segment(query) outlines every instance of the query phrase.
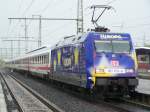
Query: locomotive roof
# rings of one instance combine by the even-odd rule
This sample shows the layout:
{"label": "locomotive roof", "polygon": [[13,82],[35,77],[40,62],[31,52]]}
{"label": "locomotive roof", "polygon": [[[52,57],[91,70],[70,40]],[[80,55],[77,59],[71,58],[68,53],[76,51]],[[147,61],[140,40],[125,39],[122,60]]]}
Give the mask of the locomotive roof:
{"label": "locomotive roof", "polygon": [[52,49],[58,48],[63,46],[70,45],[74,45],[78,43],[83,42],[85,39],[87,34],[84,33],[83,35],[79,34],[81,35],[74,35],[66,37],[65,37],[60,41],[56,44],[54,45]]}
{"label": "locomotive roof", "polygon": [[86,39],[87,35],[92,34],[105,34],[112,35],[116,35],[120,34],[121,35],[122,34],[126,36],[126,35],[130,35],[127,33],[119,33],[105,32],[97,32],[91,31],[86,33],[85,33],[81,35],[82,34],[78,35],[74,36],[76,35],[74,35],[66,37],[65,37],[51,48],[53,49],[58,48],[64,46],[70,45],[75,46],[77,44],[82,42]]}

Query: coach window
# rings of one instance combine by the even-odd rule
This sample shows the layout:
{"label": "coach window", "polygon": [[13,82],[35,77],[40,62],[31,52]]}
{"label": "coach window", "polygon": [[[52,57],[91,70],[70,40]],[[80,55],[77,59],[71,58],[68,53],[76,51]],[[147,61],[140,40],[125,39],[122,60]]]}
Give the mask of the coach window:
{"label": "coach window", "polygon": [[44,64],[46,64],[46,55],[44,55]]}
{"label": "coach window", "polygon": [[36,64],[36,57],[34,57],[34,64]]}
{"label": "coach window", "polygon": [[32,64],[34,64],[34,57],[32,57]]}
{"label": "coach window", "polygon": [[34,57],[34,64],[37,64],[37,57]]}
{"label": "coach window", "polygon": [[42,56],[40,56],[41,57],[41,61],[40,61],[42,65],[43,60]]}
{"label": "coach window", "polygon": [[32,64],[32,57],[30,57],[29,60],[29,64]]}
{"label": "coach window", "polygon": [[30,64],[33,64],[33,57],[30,57]]}
{"label": "coach window", "polygon": [[41,55],[39,59],[39,64],[41,64],[42,58],[41,60]]}
{"label": "coach window", "polygon": [[48,57],[49,56],[45,55],[45,64],[47,64],[47,61]]}
{"label": "coach window", "polygon": [[36,57],[33,57],[33,64],[36,64]]}
{"label": "coach window", "polygon": [[41,56],[41,64],[43,64],[43,56]]}
{"label": "coach window", "polygon": [[35,58],[35,64],[37,64],[37,55]]}
{"label": "coach window", "polygon": [[33,57],[33,64],[35,64],[35,57]]}
{"label": "coach window", "polygon": [[39,64],[39,56],[37,56],[37,64]]}
{"label": "coach window", "polygon": [[49,60],[49,54],[47,54],[46,57],[46,64],[48,64]]}
{"label": "coach window", "polygon": [[40,65],[42,60],[41,56],[40,55]]}
{"label": "coach window", "polygon": [[28,61],[26,57],[26,64],[28,64]]}
{"label": "coach window", "polygon": [[42,64],[44,64],[44,54],[42,57],[42,62],[43,60]]}
{"label": "coach window", "polygon": [[39,56],[39,65],[41,62],[41,56]]}
{"label": "coach window", "polygon": [[44,55],[44,64],[46,64],[46,55]]}
{"label": "coach window", "polygon": [[48,53],[47,58],[47,64],[49,64],[50,57]]}
{"label": "coach window", "polygon": [[48,55],[45,55],[45,64],[47,64],[48,59]]}
{"label": "coach window", "polygon": [[40,55],[38,58],[38,64],[40,64]]}
{"label": "coach window", "polygon": [[41,64],[43,64],[43,56],[41,56]]}
{"label": "coach window", "polygon": [[36,58],[36,64],[38,64],[38,55]]}
{"label": "coach window", "polygon": [[42,56],[40,56],[40,64],[42,64]]}
{"label": "coach window", "polygon": [[44,64],[46,64],[46,55],[44,55]]}
{"label": "coach window", "polygon": [[33,57],[33,64],[36,64],[36,57]]}
{"label": "coach window", "polygon": [[44,56],[44,63],[45,65],[45,60],[46,58],[44,54],[43,58]]}
{"label": "coach window", "polygon": [[27,63],[31,64],[31,57],[29,57],[28,60],[29,62]]}
{"label": "coach window", "polygon": [[46,64],[46,55],[44,55],[44,64]]}
{"label": "coach window", "polygon": [[40,61],[40,56],[38,56],[38,65]]}
{"label": "coach window", "polygon": [[38,64],[38,55],[36,58],[36,64]]}
{"label": "coach window", "polygon": [[48,56],[49,55],[45,55],[45,64],[47,64]]}
{"label": "coach window", "polygon": [[33,57],[33,64],[35,64],[35,57]]}
{"label": "coach window", "polygon": [[41,56],[41,65],[43,62],[43,56]]}
{"label": "coach window", "polygon": [[45,64],[45,55],[43,55],[43,64]]}
{"label": "coach window", "polygon": [[32,63],[33,65],[33,60],[34,58],[32,56]]}

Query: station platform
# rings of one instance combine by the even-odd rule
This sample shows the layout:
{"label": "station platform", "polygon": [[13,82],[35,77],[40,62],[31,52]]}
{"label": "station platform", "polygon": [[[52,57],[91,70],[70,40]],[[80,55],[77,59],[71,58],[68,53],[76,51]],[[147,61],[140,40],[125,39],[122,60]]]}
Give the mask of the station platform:
{"label": "station platform", "polygon": [[0,81],[0,112],[7,112],[7,107],[5,99],[4,94],[1,83],[1,79]]}
{"label": "station platform", "polygon": [[150,81],[150,73],[138,73],[138,77],[141,79],[149,79]]}
{"label": "station platform", "polygon": [[139,84],[137,88],[136,87],[136,91],[139,93],[141,93],[145,94],[150,95],[150,79],[137,79],[139,80]]}

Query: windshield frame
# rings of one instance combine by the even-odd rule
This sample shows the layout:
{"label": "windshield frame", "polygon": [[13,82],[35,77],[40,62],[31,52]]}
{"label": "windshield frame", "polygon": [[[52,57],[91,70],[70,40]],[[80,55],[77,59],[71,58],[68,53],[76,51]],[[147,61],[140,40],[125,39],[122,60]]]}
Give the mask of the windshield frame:
{"label": "windshield frame", "polygon": [[[130,55],[131,51],[131,45],[129,40],[94,40],[94,47],[96,52],[99,53],[100,53],[98,50],[97,52],[96,43],[97,42],[110,42],[111,44],[111,51],[104,51],[106,50],[100,51],[102,52],[106,52],[119,53],[129,53]],[[119,42],[123,43],[127,42],[129,46],[129,51],[127,52],[114,52],[114,47],[113,42]]]}

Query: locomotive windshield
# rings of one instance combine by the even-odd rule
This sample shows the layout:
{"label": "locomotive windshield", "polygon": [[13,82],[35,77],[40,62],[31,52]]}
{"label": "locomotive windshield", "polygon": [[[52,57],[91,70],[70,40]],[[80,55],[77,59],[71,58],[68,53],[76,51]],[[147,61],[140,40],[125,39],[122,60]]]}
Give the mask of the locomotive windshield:
{"label": "locomotive windshield", "polygon": [[106,52],[121,53],[129,53],[130,51],[130,46],[129,41],[116,41],[112,40],[114,41],[95,41],[95,44],[96,52]]}
{"label": "locomotive windshield", "polygon": [[97,52],[112,52],[112,46],[111,41],[95,41],[95,47]]}
{"label": "locomotive windshield", "polygon": [[129,53],[130,51],[130,46],[129,41],[112,41],[113,51],[113,52],[118,53]]}

